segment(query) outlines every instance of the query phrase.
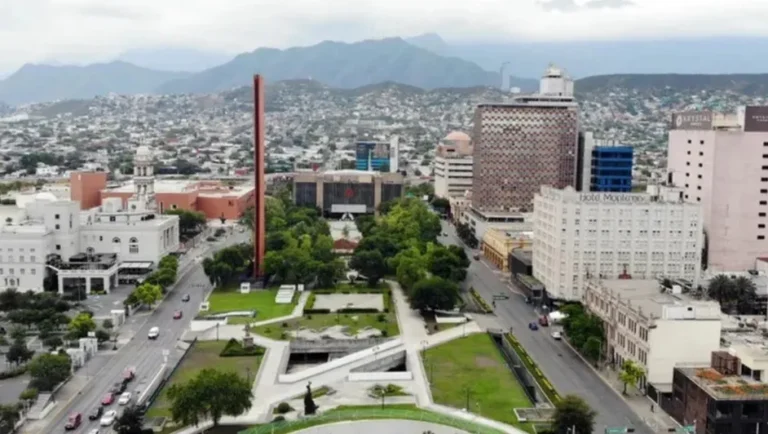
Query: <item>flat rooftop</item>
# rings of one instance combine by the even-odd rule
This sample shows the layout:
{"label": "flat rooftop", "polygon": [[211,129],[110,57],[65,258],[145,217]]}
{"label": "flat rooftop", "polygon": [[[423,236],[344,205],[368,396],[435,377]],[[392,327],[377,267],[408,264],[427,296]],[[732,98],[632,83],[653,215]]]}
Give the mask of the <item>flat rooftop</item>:
{"label": "flat rooftop", "polygon": [[661,318],[664,310],[665,306],[683,305],[692,306],[699,306],[703,308],[712,308],[714,302],[708,301],[702,301],[693,299],[684,294],[674,294],[667,292],[661,293],[661,283],[654,279],[611,279],[600,281],[600,285],[613,291],[615,295],[620,295],[622,301],[630,303],[634,309],[641,309],[645,315],[651,315],[656,318]]}
{"label": "flat rooftop", "polygon": [[768,384],[760,382],[748,377],[736,376],[726,376],[712,368],[706,367],[698,368],[688,367],[676,368],[712,397],[718,400],[764,400],[768,399]]}
{"label": "flat rooftop", "polygon": [[[197,182],[193,180],[159,180],[155,179],[154,186],[155,193],[181,193],[186,191],[190,191]],[[118,193],[133,193],[135,190],[134,181],[129,181],[117,187],[109,187],[104,191]]]}

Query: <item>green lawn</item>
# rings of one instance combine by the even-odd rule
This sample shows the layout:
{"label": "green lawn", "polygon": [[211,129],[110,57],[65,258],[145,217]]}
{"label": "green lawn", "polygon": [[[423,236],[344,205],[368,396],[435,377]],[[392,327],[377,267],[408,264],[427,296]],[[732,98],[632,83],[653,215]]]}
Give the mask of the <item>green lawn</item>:
{"label": "green lawn", "polygon": [[267,325],[254,328],[252,332],[277,340],[289,340],[291,337],[283,334],[291,330],[297,330],[302,327],[316,330],[320,330],[331,326],[340,325],[349,327],[348,332],[353,334],[367,326],[376,328],[385,332],[387,337],[397,336],[399,333],[396,316],[394,311],[392,310],[388,313],[340,314],[333,313],[329,314],[318,314],[306,315],[301,318],[294,319],[281,323]]}
{"label": "green lawn", "polygon": [[255,318],[231,318],[229,322],[235,324],[266,320],[290,315],[295,307],[299,297],[297,292],[292,304],[275,304],[275,297],[278,289],[256,290],[246,294],[240,293],[238,288],[228,288],[226,289],[217,289],[209,296],[209,309],[208,313],[212,314],[239,311],[255,310],[257,313]]}
{"label": "green lawn", "polygon": [[341,421],[350,420],[396,419],[407,420],[415,420],[436,423],[456,428],[468,432],[479,434],[502,434],[501,431],[460,419],[447,416],[437,413],[420,409],[410,404],[386,405],[383,409],[380,405],[364,406],[341,406],[316,416],[298,421],[288,422],[281,422],[264,425],[240,432],[240,434],[285,434],[306,429],[315,426],[334,423]]}
{"label": "green lawn", "polygon": [[467,407],[467,396],[469,395],[469,411],[502,422],[516,425],[524,429],[530,429],[526,426],[520,426],[513,411],[514,408],[530,408],[532,405],[523,388],[507,365],[503,357],[490,336],[486,334],[476,334],[453,340],[422,352],[426,374],[431,377],[431,386],[433,397],[436,403],[461,409]]}
{"label": "green lawn", "polygon": [[[263,356],[221,357],[219,355],[227,343],[225,339],[220,341],[199,341],[194,345],[166,385],[166,389],[170,385],[188,381],[205,368],[212,368],[237,372],[243,377],[250,375],[251,380],[255,379]],[[170,417],[169,402],[165,399],[164,390],[155,401],[147,413],[147,418],[164,416]]]}

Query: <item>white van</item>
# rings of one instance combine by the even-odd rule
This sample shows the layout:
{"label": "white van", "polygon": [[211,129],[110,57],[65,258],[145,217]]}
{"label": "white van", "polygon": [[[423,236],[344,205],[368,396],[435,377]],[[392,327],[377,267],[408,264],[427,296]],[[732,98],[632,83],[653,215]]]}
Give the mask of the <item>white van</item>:
{"label": "white van", "polygon": [[148,338],[152,340],[156,339],[159,335],[159,328],[157,327],[153,327],[149,330],[148,334]]}

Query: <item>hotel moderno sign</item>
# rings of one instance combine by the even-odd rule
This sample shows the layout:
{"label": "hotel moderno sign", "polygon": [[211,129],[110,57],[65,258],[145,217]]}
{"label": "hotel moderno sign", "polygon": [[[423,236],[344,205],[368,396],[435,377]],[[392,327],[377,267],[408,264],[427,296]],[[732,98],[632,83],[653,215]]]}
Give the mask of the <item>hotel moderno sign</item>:
{"label": "hotel moderno sign", "polygon": [[579,196],[579,200],[584,203],[595,203],[618,204],[650,203],[651,196],[646,194],[620,193],[581,193]]}

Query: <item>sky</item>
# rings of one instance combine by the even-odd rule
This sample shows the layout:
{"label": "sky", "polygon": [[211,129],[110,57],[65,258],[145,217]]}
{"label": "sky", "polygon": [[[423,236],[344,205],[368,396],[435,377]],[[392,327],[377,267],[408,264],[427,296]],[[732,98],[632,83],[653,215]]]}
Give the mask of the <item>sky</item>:
{"label": "sky", "polygon": [[25,63],[63,63],[82,64],[112,60],[126,50],[176,47],[235,54],[265,46],[279,48],[314,44],[324,40],[352,41],[393,36],[411,36],[434,31],[448,41],[551,41],[574,40],[659,39],[675,37],[768,35],[768,0],[554,0],[310,0],[0,0],[0,76],[14,71]]}

